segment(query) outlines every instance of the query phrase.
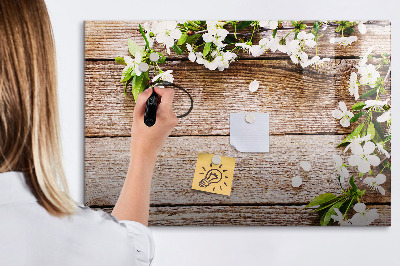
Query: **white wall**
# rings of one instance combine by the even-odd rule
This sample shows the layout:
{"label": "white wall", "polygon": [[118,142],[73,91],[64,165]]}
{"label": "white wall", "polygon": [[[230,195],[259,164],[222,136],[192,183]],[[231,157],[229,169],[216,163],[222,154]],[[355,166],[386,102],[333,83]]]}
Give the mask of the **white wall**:
{"label": "white wall", "polygon": [[[58,55],[61,118],[66,170],[74,198],[79,201],[83,201],[84,117],[84,71],[84,43],[83,20],[189,19],[361,19],[390,19],[392,23],[392,48],[399,47],[399,16],[396,12],[399,8],[399,2],[382,0],[346,1],[339,0],[323,1],[248,1],[195,1],[177,2],[156,0],[150,1],[106,0],[71,0],[67,1],[46,0],[54,28]],[[399,165],[394,163],[392,173],[392,228],[299,228],[243,227],[207,228],[185,227],[152,227],[156,242],[155,266],[166,265],[258,265],[400,265],[399,244],[400,230],[398,205],[400,201],[399,181],[400,175]],[[393,103],[397,103],[400,98],[398,86],[399,49],[392,49],[393,60],[392,91]],[[399,136],[399,106],[395,105],[393,109],[394,122],[393,135]],[[392,141],[393,162],[399,161],[400,146],[398,136]]]}

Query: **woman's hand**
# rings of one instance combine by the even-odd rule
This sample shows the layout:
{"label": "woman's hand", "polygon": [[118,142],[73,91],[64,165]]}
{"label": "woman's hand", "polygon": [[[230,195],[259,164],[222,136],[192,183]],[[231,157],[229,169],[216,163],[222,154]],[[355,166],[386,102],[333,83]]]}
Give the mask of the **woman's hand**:
{"label": "woman's hand", "polygon": [[157,110],[156,119],[156,123],[151,127],[147,127],[144,123],[144,116],[146,101],[152,93],[151,88],[139,94],[133,114],[133,118],[131,148],[131,157],[126,178],[118,200],[113,210],[112,214],[120,220],[128,220],[135,221],[148,225],[151,185],[151,181],[154,169],[157,153],[174,127],[177,123],[177,118],[172,109],[172,102],[174,93],[172,89],[163,89],[156,87],[154,89],[161,99]]}
{"label": "woman's hand", "polygon": [[172,109],[172,103],[174,95],[173,89],[155,87],[154,90],[159,96],[160,100],[157,110],[156,119],[156,123],[151,127],[146,126],[144,123],[144,115],[146,103],[147,100],[152,93],[152,89],[150,88],[144,91],[139,94],[133,114],[133,122],[131,132],[132,137],[131,144],[131,153],[148,154],[156,154],[162,146],[174,127],[178,124],[178,120]]}

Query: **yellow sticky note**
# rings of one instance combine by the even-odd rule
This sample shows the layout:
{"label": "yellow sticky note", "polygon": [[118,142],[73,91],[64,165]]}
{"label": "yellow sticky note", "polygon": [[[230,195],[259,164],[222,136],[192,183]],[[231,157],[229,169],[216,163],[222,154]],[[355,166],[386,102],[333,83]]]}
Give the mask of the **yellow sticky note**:
{"label": "yellow sticky note", "polygon": [[192,189],[213,193],[225,195],[230,196],[231,190],[236,158],[225,157],[221,156],[221,162],[217,165],[212,162],[213,154],[209,154],[199,153],[196,166],[192,185]]}

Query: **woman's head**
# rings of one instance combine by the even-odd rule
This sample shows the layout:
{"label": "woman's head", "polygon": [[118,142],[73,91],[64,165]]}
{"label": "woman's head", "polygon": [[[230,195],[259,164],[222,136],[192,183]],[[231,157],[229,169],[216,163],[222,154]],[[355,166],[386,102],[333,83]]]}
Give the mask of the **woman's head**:
{"label": "woman's head", "polygon": [[[54,215],[67,215],[73,213],[75,205],[70,197],[62,166],[62,158],[59,129],[57,95],[57,84],[54,42],[51,25],[45,4],[43,0],[0,0],[0,172],[13,171],[20,171],[25,173],[26,181],[42,206],[46,208],[48,212]],[[65,194],[61,189],[62,185]]]}

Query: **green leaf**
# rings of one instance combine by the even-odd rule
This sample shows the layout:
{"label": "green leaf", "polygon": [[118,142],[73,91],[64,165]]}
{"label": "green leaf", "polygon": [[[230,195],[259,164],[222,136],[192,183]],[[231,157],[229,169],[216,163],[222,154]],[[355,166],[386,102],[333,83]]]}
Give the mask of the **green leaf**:
{"label": "green leaf", "polygon": [[166,58],[162,53],[158,52],[156,53],[159,55],[159,59],[158,62],[161,63],[165,63],[166,62]]}
{"label": "green leaf", "polygon": [[314,206],[319,206],[330,201],[337,197],[334,194],[330,193],[324,193],[326,194],[322,194],[318,196],[317,196],[312,200],[310,202],[305,208],[308,208]]}
{"label": "green leaf", "polygon": [[320,25],[319,27],[319,22],[317,21],[315,22],[314,23],[313,28],[311,32],[311,33],[315,35],[314,41],[317,41],[319,31]]}
{"label": "green leaf", "polygon": [[133,70],[128,68],[128,70],[122,73],[122,76],[120,82],[125,82],[132,78],[133,75],[135,75],[133,71],[131,71]]}
{"label": "green leaf", "polygon": [[325,213],[321,219],[321,225],[323,226],[327,226],[329,223],[331,219],[331,216],[336,214],[335,210],[333,209],[337,208],[339,209],[343,203],[344,202],[337,202],[337,203],[331,206]]}
{"label": "green leaf", "polygon": [[149,43],[147,38],[141,25],[140,23],[139,25],[139,29],[142,36],[145,41],[145,49],[149,48]]}
{"label": "green leaf", "polygon": [[372,89],[360,96],[360,98],[365,98],[375,96],[377,91],[377,88],[374,88]]}
{"label": "green leaf", "polygon": [[365,124],[363,123],[361,123],[358,127],[343,140],[337,147],[346,146],[349,142],[350,144],[350,140],[355,137],[359,135],[360,135],[361,132],[364,127]]}
{"label": "green leaf", "polygon": [[182,49],[181,51],[180,47],[175,44],[172,46],[172,47],[175,52],[179,55],[183,54],[182,53]]}
{"label": "green leaf", "polygon": [[182,33],[182,34],[178,41],[177,40],[177,45],[181,45],[185,43],[188,37],[187,33]]}
{"label": "green leaf", "polygon": [[116,62],[120,64],[126,65],[126,63],[123,57],[115,57],[115,62]]}
{"label": "green leaf", "polygon": [[373,121],[373,122],[375,129],[378,134],[375,135],[377,135],[383,140],[385,138],[385,134],[382,127],[378,121],[374,120]]}
{"label": "green leaf", "polygon": [[356,192],[358,189],[356,185],[355,186],[354,178],[352,175],[351,178],[349,180],[349,184],[350,184],[353,191]]}
{"label": "green leaf", "polygon": [[135,101],[137,101],[138,94],[144,90],[147,85],[148,80],[149,80],[146,76],[147,71],[146,73],[143,73],[139,76],[135,76],[134,80],[132,80],[132,93],[134,97]]}
{"label": "green leaf", "polygon": [[224,40],[225,43],[229,44],[236,43],[236,39],[235,39],[234,35],[227,35]]}
{"label": "green leaf", "polygon": [[365,106],[367,105],[363,102],[358,102],[352,106],[352,109],[355,110],[360,110]]}
{"label": "green leaf", "polygon": [[355,197],[353,197],[355,196],[351,197],[347,200],[343,202],[343,204],[340,209],[344,217],[346,215],[349,210],[353,205],[353,204]]}
{"label": "green leaf", "polygon": [[202,35],[200,34],[193,34],[195,35],[188,36],[186,42],[187,43],[192,44],[196,42]]}
{"label": "green leaf", "polygon": [[204,47],[203,52],[203,57],[206,57],[210,51],[211,49],[211,44],[212,44],[211,42],[207,42]]}
{"label": "green leaf", "polygon": [[239,23],[238,23],[236,27],[236,29],[243,29],[251,25],[253,21],[243,21]]}
{"label": "green leaf", "polygon": [[136,52],[139,52],[143,57],[145,54],[144,49],[135,42],[133,40],[129,39],[128,40],[128,49],[131,55],[134,56],[136,55]]}
{"label": "green leaf", "polygon": [[343,31],[343,32],[348,35],[351,35],[354,31],[354,29],[352,28],[348,28]]}
{"label": "green leaf", "polygon": [[371,135],[371,139],[373,139],[375,136],[375,131],[376,133],[374,125],[371,121],[368,125],[367,131],[368,132],[366,133]]}
{"label": "green leaf", "polygon": [[365,112],[361,111],[360,112],[353,116],[350,120],[350,122],[354,122],[358,121],[359,118],[365,114],[363,113]]}
{"label": "green leaf", "polygon": [[274,39],[277,33],[278,28],[274,29],[272,33],[272,36]]}

